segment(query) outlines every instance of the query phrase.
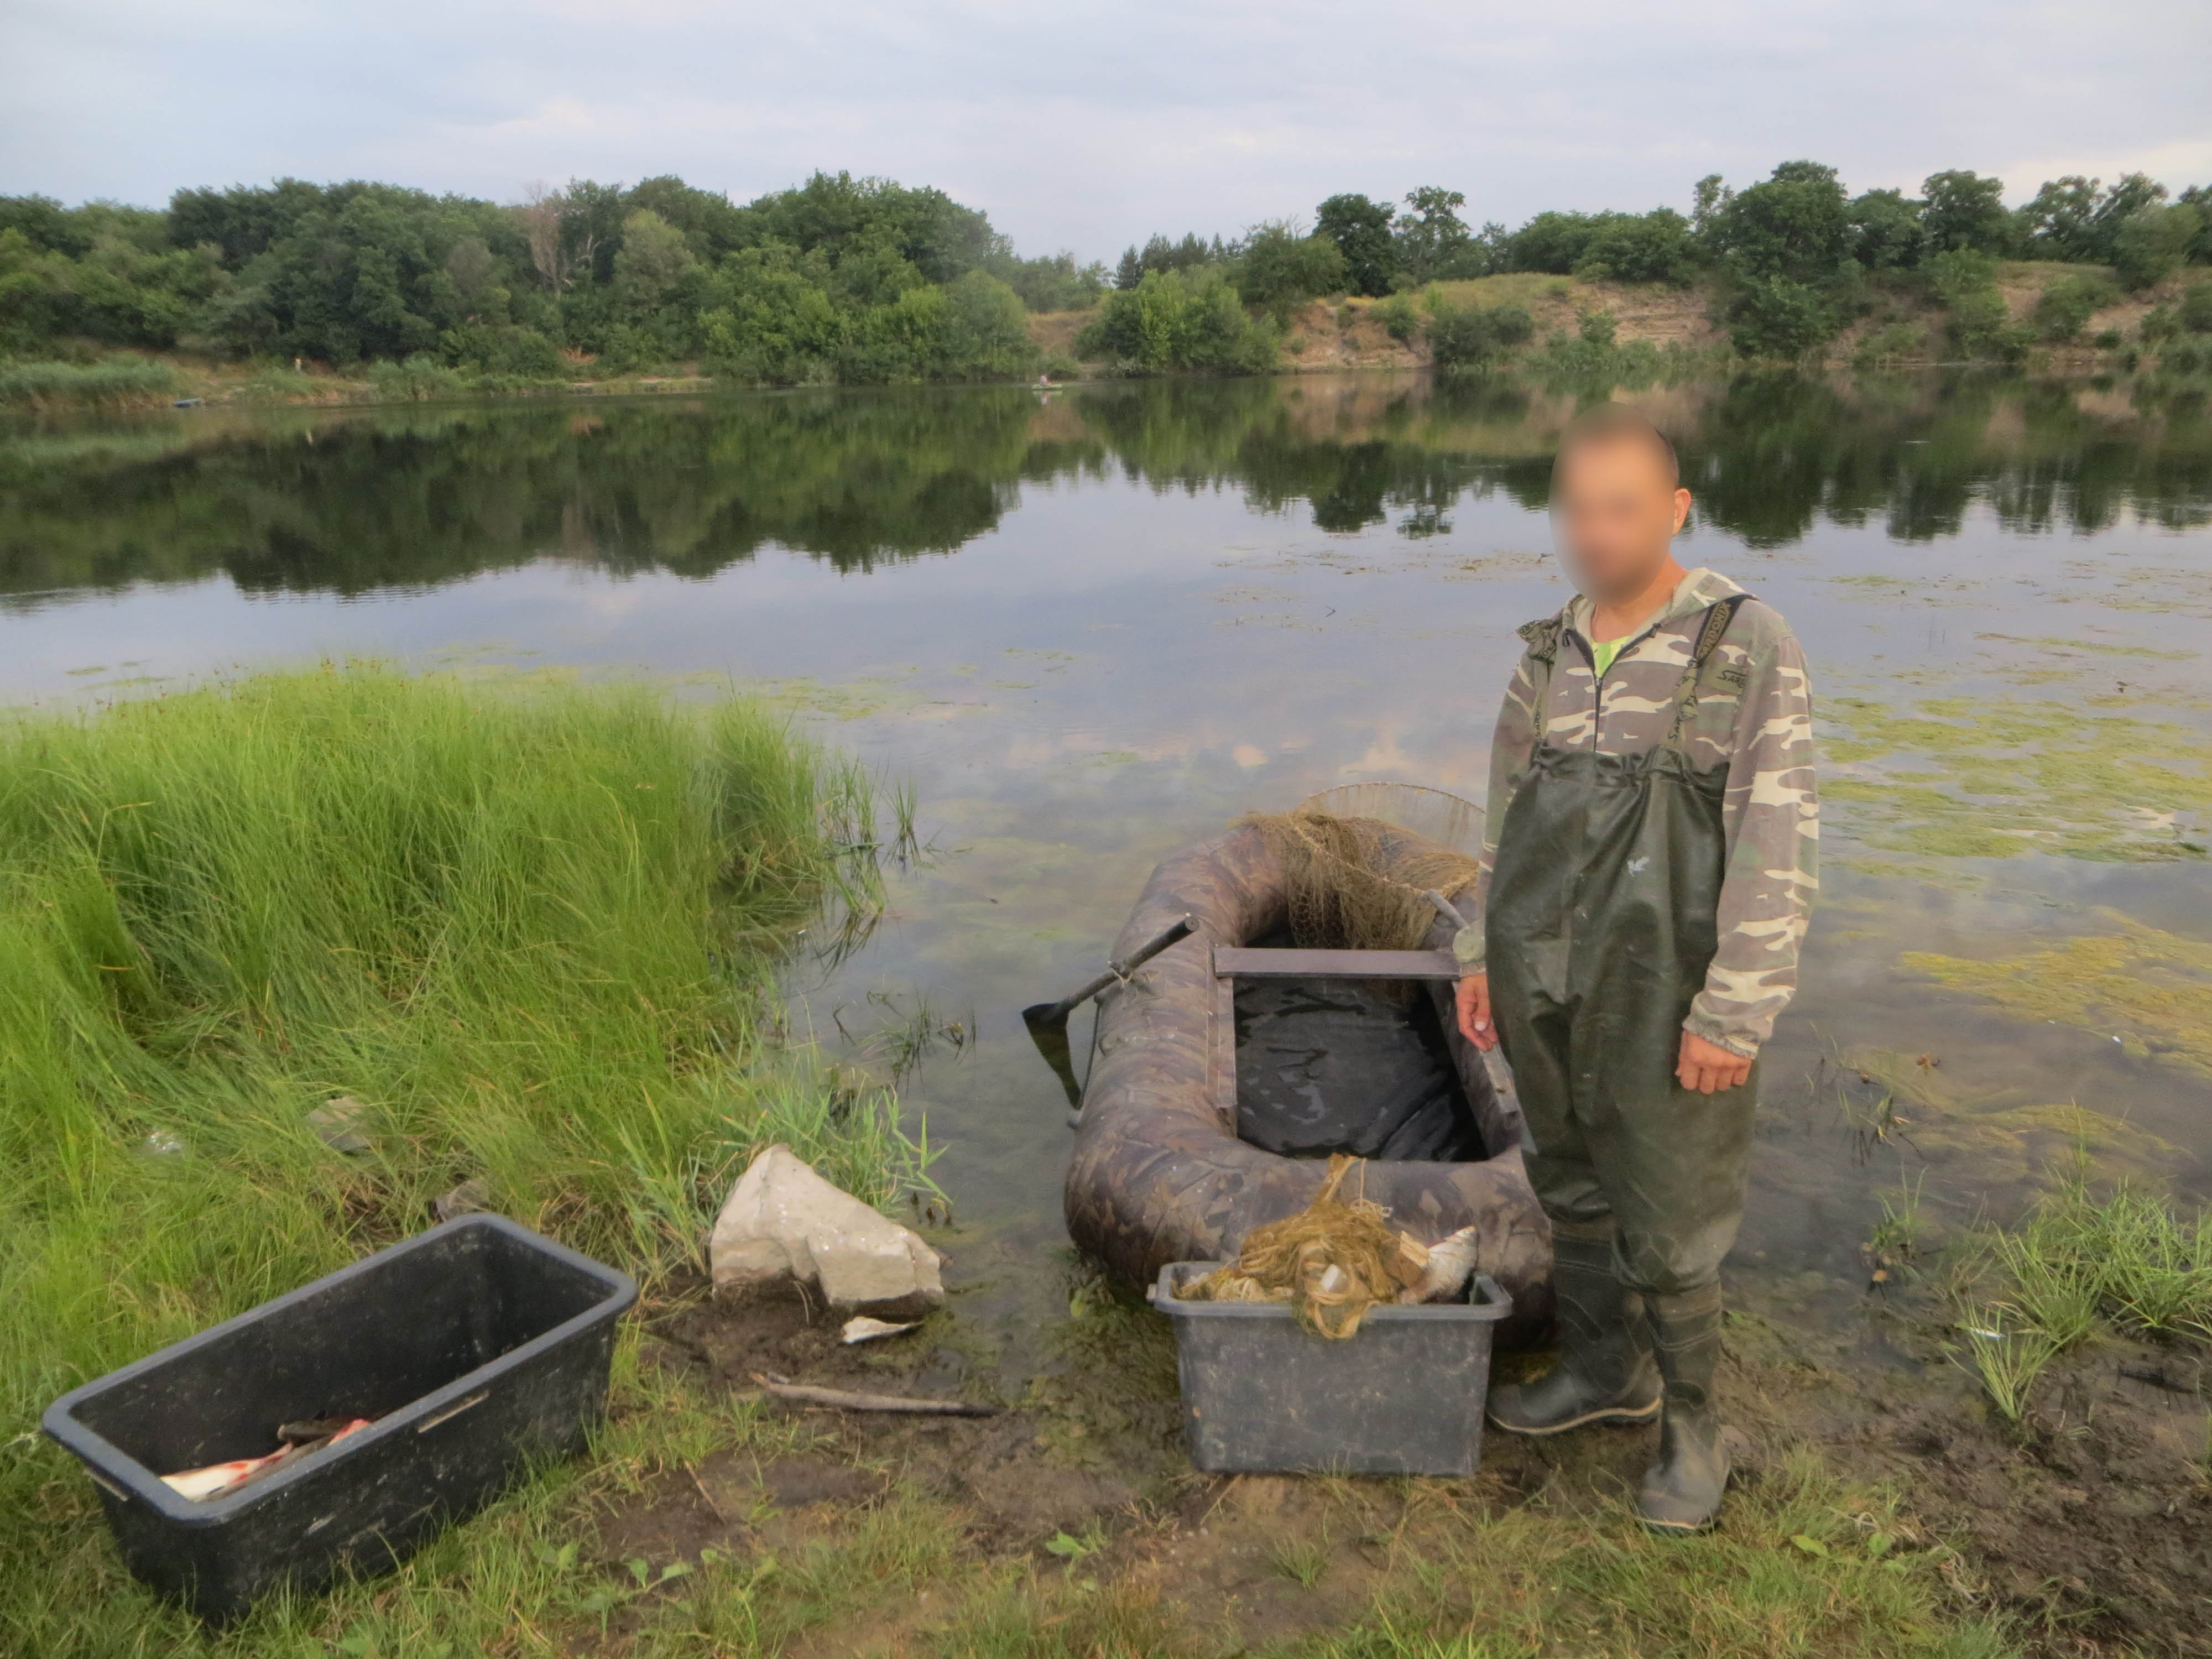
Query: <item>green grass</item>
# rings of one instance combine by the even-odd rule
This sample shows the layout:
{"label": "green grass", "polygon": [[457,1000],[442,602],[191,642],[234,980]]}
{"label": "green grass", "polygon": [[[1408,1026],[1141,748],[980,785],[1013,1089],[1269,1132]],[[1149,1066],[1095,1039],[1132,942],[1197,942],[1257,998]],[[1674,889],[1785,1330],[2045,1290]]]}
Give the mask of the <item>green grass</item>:
{"label": "green grass", "polygon": [[118,359],[87,365],[60,362],[31,362],[0,368],[0,404],[41,410],[118,407],[153,402],[173,397],[179,387],[175,372],[165,364],[138,359]]}
{"label": "green grass", "polygon": [[[747,702],[679,710],[644,690],[469,686],[357,668],[258,678],[81,718],[26,717],[0,729],[0,1650],[52,1655],[179,1650],[198,1638],[126,1585],[80,1473],[34,1435],[37,1414],[56,1394],[428,1224],[431,1199],[464,1177],[485,1179],[502,1211],[656,1281],[696,1254],[702,1223],[739,1164],[766,1140],[786,1139],[833,1181],[878,1202],[927,1177],[887,1091],[835,1091],[805,1058],[775,1048],[769,968],[779,944],[828,896],[864,908],[872,901],[876,836],[866,782]],[[556,1498],[540,1493],[434,1549],[377,1600],[405,1622],[463,1597],[491,1611],[554,1594],[536,1556]],[[257,1617],[223,1651],[315,1650],[360,1596]],[[345,1156],[319,1140],[306,1115],[341,1093],[365,1103],[369,1152]],[[665,1443],[686,1417],[626,1431]]]}
{"label": "green grass", "polygon": [[1532,307],[1547,300],[1565,298],[1572,294],[1577,285],[1572,277],[1539,272],[1513,272],[1474,278],[1443,281],[1429,283],[1421,292],[1424,304],[1456,307],[1488,307],[1505,304],[1518,304]]}
{"label": "green grass", "polygon": [[2041,1284],[2055,1277],[2093,1287],[2100,1310],[2120,1328],[2169,1336],[2212,1337],[2212,1210],[2185,1220],[2169,1200],[2136,1183],[2122,1182],[2100,1192],[2091,1183],[2086,1158],[2078,1158],[2063,1172],[2054,1191],[2038,1207],[2022,1234],[2027,1283]]}
{"label": "green grass", "polygon": [[2212,1211],[2185,1219],[2166,1197],[2124,1180],[2100,1188],[2093,1182],[2087,1150],[2078,1150],[2016,1228],[1990,1232],[1976,1255],[1960,1264],[1948,1292],[1960,1338],[1953,1357],[1980,1382],[1993,1408],[2008,1421],[2019,1422],[2028,1407],[2034,1382],[2054,1359],[2094,1334],[2102,1322],[2128,1332],[2166,1338],[2212,1339]]}
{"label": "green grass", "polygon": [[1624,1511],[1589,1516],[1555,1512],[1540,1501],[1502,1511],[1461,1529],[1384,1588],[1368,1617],[1349,1635],[1317,1638],[1292,1650],[1313,1659],[1527,1659],[1554,1654],[1634,1654],[1650,1659],[1772,1659],[1772,1656],[1889,1656],[1893,1659],[1990,1659],[2014,1651],[2002,1627],[1957,1607],[1948,1585],[1957,1559],[1942,1545],[1921,1534],[1892,1496],[1843,1485],[1809,1452],[1799,1452],[1733,1492],[1721,1527],[1691,1539],[1652,1536]]}

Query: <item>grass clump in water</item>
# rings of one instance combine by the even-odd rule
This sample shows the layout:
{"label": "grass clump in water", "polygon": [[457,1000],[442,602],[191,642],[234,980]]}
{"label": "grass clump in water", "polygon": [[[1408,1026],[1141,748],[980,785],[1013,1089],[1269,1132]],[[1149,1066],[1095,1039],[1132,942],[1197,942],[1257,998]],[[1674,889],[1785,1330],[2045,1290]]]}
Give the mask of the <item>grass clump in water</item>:
{"label": "grass clump in water", "polygon": [[1966,1264],[1952,1291],[1965,1346],[1954,1356],[1980,1382],[1994,1408],[2008,1422],[2022,1419],[2036,1377],[2058,1356],[2091,1337],[2103,1322],[2122,1330],[2170,1339],[2212,1339],[2212,1211],[2185,1220],[2167,1199],[2131,1182],[2121,1181],[2101,1191],[2093,1185],[2086,1149],[2065,1166],[2017,1229],[1992,1234],[1978,1258]]}
{"label": "grass clump in water", "polygon": [[[766,1140],[786,1139],[834,1182],[879,1203],[927,1176],[888,1092],[835,1094],[793,1057],[772,1058],[769,969],[777,946],[830,896],[870,902],[874,835],[866,782],[747,702],[678,710],[644,690],[486,690],[359,668],[259,678],[76,720],[33,717],[0,730],[0,1297],[9,1310],[0,1335],[0,1581],[38,1594],[0,1596],[0,1648],[57,1653],[89,1605],[117,1589],[82,1477],[30,1432],[55,1395],[428,1224],[432,1198],[465,1178],[483,1179],[504,1212],[652,1277],[696,1254],[702,1224],[738,1164]],[[343,1095],[368,1150],[345,1154],[323,1144],[307,1115]],[[58,1596],[51,1563],[88,1547],[105,1568]]]}

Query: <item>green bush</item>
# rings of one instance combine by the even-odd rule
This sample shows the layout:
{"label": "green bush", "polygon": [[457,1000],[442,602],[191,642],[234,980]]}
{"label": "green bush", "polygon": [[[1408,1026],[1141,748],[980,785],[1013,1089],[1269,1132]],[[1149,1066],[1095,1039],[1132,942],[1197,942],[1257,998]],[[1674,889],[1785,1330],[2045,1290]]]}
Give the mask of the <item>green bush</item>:
{"label": "green bush", "polygon": [[2212,332],[2212,279],[2194,282],[2183,294],[2175,314],[2180,326],[2188,331],[2200,333]]}
{"label": "green bush", "polygon": [[1419,318],[1415,307],[1409,295],[1402,292],[1395,294],[1376,305],[1374,313],[1389,337],[1401,343],[1408,343],[1419,330]]}
{"label": "green bush", "polygon": [[1642,215],[1617,212],[1590,213],[1546,211],[1534,216],[1518,230],[1500,239],[1502,264],[1510,270],[1577,276],[1593,280],[1686,283],[1695,272],[1696,250],[1689,221],[1670,209],[1660,208]]}
{"label": "green bush", "polygon": [[979,269],[966,273],[945,287],[944,329],[932,374],[938,378],[982,380],[1025,376],[1036,369],[1039,355],[1027,331],[1026,309],[1020,296],[1011,286]]}
{"label": "green bush", "polygon": [[629,322],[616,323],[606,330],[596,355],[598,372],[603,375],[635,375],[653,368],[665,360],[660,343],[650,329]]}
{"label": "green bush", "polygon": [[1250,318],[1218,268],[1206,267],[1188,275],[1181,271],[1146,272],[1133,289],[1117,290],[1107,297],[1098,318],[1079,335],[1076,348],[1083,357],[1108,360],[1123,369],[1146,372],[1187,370],[1225,373],[1264,373],[1274,367],[1279,337],[1273,325]]}
{"label": "green bush", "polygon": [[2092,314],[2114,302],[2119,296],[2111,283],[2096,276],[2068,276],[2051,283],[2038,297],[2033,313],[2033,325],[2039,337],[2048,343],[2064,343],[2075,338]]}
{"label": "green bush", "polygon": [[2145,205],[2129,214],[2117,225],[2112,238],[2111,263],[2121,283],[2132,291],[2153,286],[2173,273],[2185,261],[2203,224],[2198,207],[2178,203],[2172,205]]}
{"label": "green bush", "polygon": [[720,302],[701,314],[706,357],[715,374],[750,383],[789,386],[829,380],[845,332],[845,320],[817,277],[819,269],[787,248],[743,249],[726,258],[714,273],[711,297]]}
{"label": "green bush", "polygon": [[1079,266],[1073,253],[1065,252],[1023,259],[1009,253],[994,257],[983,267],[1016,292],[1028,311],[1041,312],[1080,309],[1097,303],[1107,289],[1108,276],[1103,263]]}
{"label": "green bush", "polygon": [[1297,228],[1285,222],[1269,222],[1249,230],[1232,267],[1238,296],[1247,304],[1266,308],[1281,322],[1296,306],[1324,295],[1344,293],[1350,282],[1349,269],[1337,242],[1323,235],[1299,235]]}
{"label": "green bush", "polygon": [[1821,345],[1836,332],[1836,318],[1826,296],[1814,286],[1781,275],[1758,276],[1742,283],[1730,299],[1727,313],[1733,345],[1741,355],[1756,358],[1796,359]]}
{"label": "green bush", "polygon": [[380,361],[371,365],[367,377],[373,396],[382,401],[428,401],[461,396],[471,389],[470,379],[425,353],[416,353],[399,362]]}
{"label": "green bush", "polygon": [[1587,279],[1686,283],[1695,269],[1689,222],[1674,210],[1661,208],[1644,215],[1613,213],[1595,216],[1592,230],[1571,266],[1572,274]]}
{"label": "green bush", "polygon": [[1899,363],[1923,361],[1930,355],[1927,329],[1917,322],[1894,320],[1870,332],[1861,343],[1854,355],[1854,363],[1862,368],[1887,368]]}
{"label": "green bush", "polygon": [[1995,261],[1991,256],[1973,249],[1960,248],[1936,254],[1926,265],[1934,295],[1948,310],[1947,332],[1954,349],[1967,358],[2015,361],[2027,349],[2029,330],[2014,322],[1995,281]]}
{"label": "green bush", "polygon": [[1584,389],[1650,385],[1668,368],[1668,355],[1652,342],[1642,340],[1617,343],[1601,338],[1553,332],[1524,363],[1526,370],[1547,385]]}
{"label": "green bush", "polygon": [[2002,295],[1992,286],[1960,292],[1949,304],[1947,331],[1953,343],[1966,357],[2010,361],[2019,358],[2027,343],[2027,330],[2012,321]]}
{"label": "green bush", "polygon": [[1533,319],[1524,307],[1509,304],[1489,307],[1442,308],[1437,311],[1430,325],[1431,359],[1437,369],[1452,372],[1484,369],[1496,365],[1531,338],[1534,331]]}
{"label": "green bush", "polygon": [[486,374],[513,376],[529,380],[549,380],[568,378],[568,367],[553,341],[538,331],[506,325],[473,323],[447,331],[441,337],[441,349],[448,364]]}
{"label": "green bush", "polygon": [[2199,337],[2185,336],[2173,340],[2160,351],[2160,362],[2162,368],[2184,373],[2194,373],[2212,365],[2212,343]]}
{"label": "green bush", "polygon": [[1610,308],[1595,308],[1578,313],[1578,334],[1581,340],[1602,347],[1612,347],[1616,342],[1618,323],[1615,313]]}
{"label": "green bush", "polygon": [[158,401],[175,396],[179,385],[176,372],[164,364],[142,360],[123,359],[83,365],[54,362],[27,362],[0,370],[0,404],[40,409],[114,408]]}

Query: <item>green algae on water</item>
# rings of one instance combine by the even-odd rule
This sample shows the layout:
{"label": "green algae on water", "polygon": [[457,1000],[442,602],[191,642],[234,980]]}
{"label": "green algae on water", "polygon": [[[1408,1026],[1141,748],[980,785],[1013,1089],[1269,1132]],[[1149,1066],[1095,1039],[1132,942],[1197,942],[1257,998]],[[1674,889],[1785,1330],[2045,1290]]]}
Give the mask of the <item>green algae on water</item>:
{"label": "green algae on water", "polygon": [[2109,918],[2123,930],[2111,934],[2076,937],[2014,957],[1981,961],[1925,952],[1908,952],[1901,958],[1905,968],[1987,999],[2010,1013],[2072,1026],[2112,1038],[2130,1054],[2154,1057],[2212,1078],[2212,944],[2189,939],[2113,915]]}
{"label": "green algae on water", "polygon": [[1976,638],[2030,646],[2060,653],[2087,653],[2100,655],[2173,661],[2191,660],[2196,653],[2186,650],[2163,650],[2142,645],[2093,641],[2085,639],[2042,635],[2028,636],[1992,632],[1978,633]]}
{"label": "green algae on water", "polygon": [[2035,851],[2086,860],[2134,862],[2205,857],[2212,837],[2212,737],[2179,724],[2083,711],[2058,703],[2017,698],[1929,698],[1905,710],[1863,698],[1840,698],[1824,705],[1827,756],[1846,771],[1823,782],[1823,797],[1840,806],[1839,828],[1869,847],[1923,855],[1998,858]]}

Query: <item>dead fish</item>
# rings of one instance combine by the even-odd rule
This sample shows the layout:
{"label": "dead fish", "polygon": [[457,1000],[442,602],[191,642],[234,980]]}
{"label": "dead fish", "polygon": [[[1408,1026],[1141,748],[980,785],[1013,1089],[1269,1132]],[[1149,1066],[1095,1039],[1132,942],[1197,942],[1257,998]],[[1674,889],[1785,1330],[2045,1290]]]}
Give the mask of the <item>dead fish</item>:
{"label": "dead fish", "polygon": [[288,1447],[264,1456],[228,1462],[161,1477],[163,1482],[185,1498],[201,1502],[210,1499],[243,1482],[251,1475],[291,1455],[293,1449]]}
{"label": "dead fish", "polygon": [[1462,1295],[1478,1263],[1479,1229],[1470,1225],[1428,1247],[1426,1264],[1419,1282],[1401,1291],[1396,1300],[1407,1304],[1449,1300]]}
{"label": "dead fish", "polygon": [[165,1484],[188,1499],[204,1502],[229,1492],[371,1425],[372,1419],[353,1419],[289,1423],[279,1428],[279,1439],[288,1438],[287,1431],[322,1431],[308,1438],[293,1439],[276,1451],[259,1457],[235,1460],[161,1477]]}

